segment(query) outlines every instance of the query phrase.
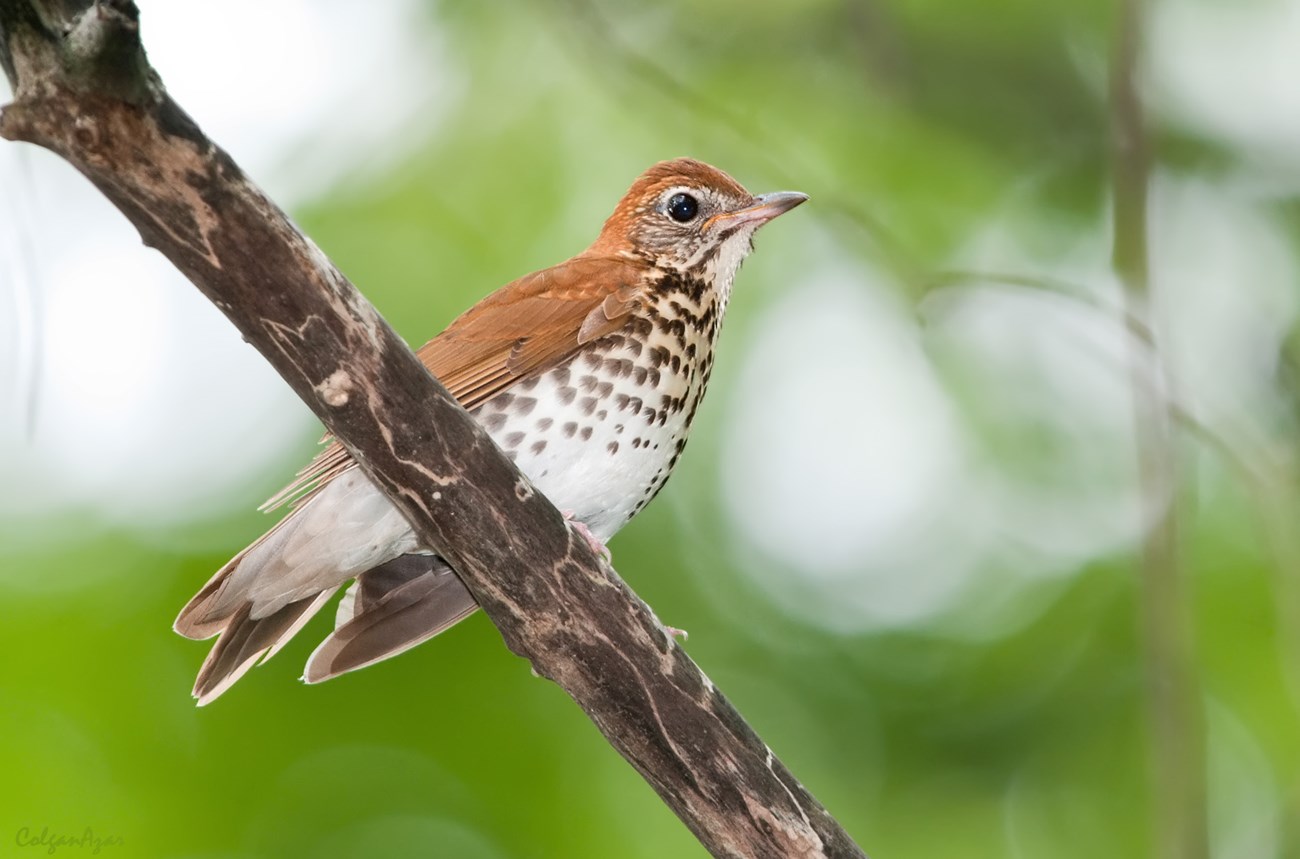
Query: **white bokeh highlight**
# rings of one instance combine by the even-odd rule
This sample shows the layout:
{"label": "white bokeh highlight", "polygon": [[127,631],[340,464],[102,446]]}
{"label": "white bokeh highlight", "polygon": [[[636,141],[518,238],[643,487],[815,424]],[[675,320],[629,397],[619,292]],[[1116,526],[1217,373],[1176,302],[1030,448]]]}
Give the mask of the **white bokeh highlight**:
{"label": "white bokeh highlight", "polygon": [[[263,478],[312,424],[310,413],[220,313],[158,253],[145,248],[124,218],[66,163],[34,146],[0,146],[0,307],[0,386],[0,440],[11,453],[0,462],[0,517],[31,524],[8,535],[9,541],[59,539],[58,513],[77,514],[108,527],[157,532],[212,515],[234,501],[231,491]],[[434,29],[415,0],[379,5],[363,14],[340,0],[264,3],[242,0],[214,6],[192,0],[141,3],[150,56],[174,96],[214,140],[230,151],[248,174],[286,207],[386,167],[420,144],[457,88]],[[228,62],[233,44],[239,44],[240,63]]]}
{"label": "white bokeh highlight", "polygon": [[[800,620],[846,633],[939,620],[957,606],[966,632],[981,634],[981,604],[1003,625],[1001,610],[1026,580],[1072,574],[1093,561],[1133,550],[1144,529],[1136,479],[1131,361],[1150,361],[1150,350],[1125,331],[1122,296],[1108,271],[1108,222],[1067,234],[1050,260],[1028,250],[1009,217],[991,219],[962,252],[955,269],[1035,273],[1054,288],[976,279],[929,295],[915,316],[876,273],[842,256],[829,239],[806,243],[802,280],[765,311],[747,348],[722,447],[723,504],[745,558],[737,563],[781,608]],[[1296,261],[1262,201],[1234,190],[1161,174],[1151,195],[1153,316],[1180,412],[1233,451],[1239,462],[1210,469],[1221,477],[1243,463],[1257,475],[1271,474],[1270,444],[1289,419],[1274,365],[1296,317]]]}
{"label": "white bokeh highlight", "polygon": [[[1260,0],[1238,3],[1197,2],[1193,0],[1162,0],[1152,5],[1149,25],[1147,66],[1153,109],[1167,120],[1189,130],[1216,139],[1250,157],[1270,164],[1274,180],[1282,167],[1293,168],[1290,193],[1300,184],[1300,75],[1300,0]],[[1287,187],[1260,188],[1267,193],[1288,193]]]}
{"label": "white bokeh highlight", "polygon": [[[925,557],[938,543],[925,537],[944,516],[935,501],[962,478],[963,433],[921,349],[916,328],[897,299],[871,272],[844,262],[818,271],[770,307],[754,332],[730,408],[721,464],[726,508],[744,544],[767,556],[768,563],[743,565],[777,601],[795,614],[847,629],[866,619],[903,624],[954,598],[966,573],[964,552],[947,555],[953,562],[940,567]],[[926,575],[899,575],[924,564]],[[964,543],[963,536],[952,532],[944,538]]]}

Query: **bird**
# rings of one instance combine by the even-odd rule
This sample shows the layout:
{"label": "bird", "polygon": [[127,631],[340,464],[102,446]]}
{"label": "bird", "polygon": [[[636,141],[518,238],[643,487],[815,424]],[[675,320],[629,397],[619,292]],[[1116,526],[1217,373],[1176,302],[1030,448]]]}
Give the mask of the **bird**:
{"label": "bird", "polygon": [[[738,269],[753,248],[752,237],[760,226],[806,201],[806,194],[787,191],[754,196],[721,169],[688,157],[657,162],[635,180],[590,246],[565,262],[516,279],[486,296],[418,350],[416,355],[532,482],[598,550],[657,495],[678,462],[711,374],[719,331]],[[406,520],[336,441],[326,434],[321,452],[261,509],[291,508],[286,517],[224,565],[183,608],[173,626],[177,634],[197,640],[218,636],[199,672],[192,692],[201,707],[215,700],[254,665],[273,656],[345,585],[332,631],[309,657],[302,680],[315,684],[397,655],[460,622],[478,605],[445,560],[419,542]]]}

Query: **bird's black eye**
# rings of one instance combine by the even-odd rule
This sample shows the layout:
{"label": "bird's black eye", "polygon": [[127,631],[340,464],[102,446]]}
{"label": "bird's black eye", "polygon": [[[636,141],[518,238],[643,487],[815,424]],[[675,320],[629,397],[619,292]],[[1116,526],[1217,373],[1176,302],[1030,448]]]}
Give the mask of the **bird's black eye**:
{"label": "bird's black eye", "polygon": [[693,196],[683,193],[679,193],[671,197],[667,205],[667,214],[674,220],[680,223],[685,223],[694,219],[698,213],[698,202]]}

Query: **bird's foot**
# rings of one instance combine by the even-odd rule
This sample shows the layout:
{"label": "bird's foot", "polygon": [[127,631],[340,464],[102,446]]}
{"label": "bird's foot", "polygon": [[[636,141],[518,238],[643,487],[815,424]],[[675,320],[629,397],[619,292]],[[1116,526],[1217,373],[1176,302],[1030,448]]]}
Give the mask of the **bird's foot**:
{"label": "bird's foot", "polygon": [[593,534],[585,523],[575,517],[574,511],[561,511],[566,521],[568,521],[572,529],[587,542],[590,549],[607,563],[612,560],[612,555],[606,544]]}

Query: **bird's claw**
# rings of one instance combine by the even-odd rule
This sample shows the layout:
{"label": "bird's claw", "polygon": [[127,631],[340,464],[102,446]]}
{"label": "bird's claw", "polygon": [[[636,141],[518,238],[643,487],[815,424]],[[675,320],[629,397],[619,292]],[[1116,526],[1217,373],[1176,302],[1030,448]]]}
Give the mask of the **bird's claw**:
{"label": "bird's claw", "polygon": [[576,533],[584,539],[593,553],[608,563],[612,561],[612,555],[606,544],[593,534],[585,523],[577,519],[573,511],[562,511],[562,515]]}

